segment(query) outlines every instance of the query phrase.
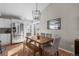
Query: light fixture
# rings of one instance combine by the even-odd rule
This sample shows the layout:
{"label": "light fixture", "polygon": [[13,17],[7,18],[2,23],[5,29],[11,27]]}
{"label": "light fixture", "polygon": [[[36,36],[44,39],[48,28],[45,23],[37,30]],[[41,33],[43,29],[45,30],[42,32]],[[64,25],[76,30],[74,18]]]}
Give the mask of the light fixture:
{"label": "light fixture", "polygon": [[36,2],[36,10],[33,10],[32,12],[33,20],[40,20],[41,13],[39,9],[38,11],[38,4]]}

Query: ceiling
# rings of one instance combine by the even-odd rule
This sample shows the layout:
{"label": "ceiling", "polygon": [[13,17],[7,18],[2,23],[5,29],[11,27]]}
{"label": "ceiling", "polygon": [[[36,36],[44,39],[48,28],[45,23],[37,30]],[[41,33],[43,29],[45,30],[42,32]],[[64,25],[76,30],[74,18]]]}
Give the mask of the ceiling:
{"label": "ceiling", "polygon": [[[32,10],[35,10],[35,6],[36,8],[35,3],[0,3],[0,14],[5,13],[3,14],[8,14],[17,15],[23,18],[28,20],[32,20]],[[49,4],[50,3],[39,3],[38,5],[38,9],[42,12]]]}

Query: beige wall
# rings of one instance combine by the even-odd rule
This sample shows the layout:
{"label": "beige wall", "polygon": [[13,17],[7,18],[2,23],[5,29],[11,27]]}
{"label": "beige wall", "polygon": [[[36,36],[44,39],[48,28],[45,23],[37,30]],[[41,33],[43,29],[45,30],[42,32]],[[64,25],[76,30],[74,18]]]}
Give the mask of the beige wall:
{"label": "beige wall", "polygon": [[[53,3],[55,4],[50,4],[47,8],[43,10],[40,22],[40,32],[44,32],[51,33],[54,35],[56,34],[60,36],[61,36],[62,40],[61,39],[60,47],[61,47],[67,50],[74,52],[74,40],[77,38],[79,38],[79,4],[65,4],[67,3],[63,4],[65,3],[61,4],[57,4]],[[61,30],[48,30],[47,27],[47,21],[51,19],[55,19],[53,18],[61,18]]]}

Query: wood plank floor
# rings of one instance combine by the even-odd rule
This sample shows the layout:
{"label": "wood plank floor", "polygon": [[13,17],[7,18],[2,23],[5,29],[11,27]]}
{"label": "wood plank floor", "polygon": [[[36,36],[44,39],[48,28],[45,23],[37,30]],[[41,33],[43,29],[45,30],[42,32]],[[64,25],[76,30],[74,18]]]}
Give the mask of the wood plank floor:
{"label": "wood plank floor", "polygon": [[[31,51],[30,53],[29,49],[25,50],[23,48],[23,43],[19,43],[21,44],[17,44],[5,46],[6,47],[6,51],[4,52],[2,52],[4,53],[0,55],[7,56],[32,56]],[[72,54],[63,50],[59,49],[59,56],[72,56]],[[48,54],[46,54],[46,56],[51,56]],[[41,56],[38,54],[37,52],[37,56]]]}

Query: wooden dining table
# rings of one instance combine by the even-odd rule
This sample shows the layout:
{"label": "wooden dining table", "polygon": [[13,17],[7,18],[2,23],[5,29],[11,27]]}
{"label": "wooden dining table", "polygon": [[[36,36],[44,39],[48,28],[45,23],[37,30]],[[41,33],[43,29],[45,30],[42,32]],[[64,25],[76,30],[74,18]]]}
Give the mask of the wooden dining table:
{"label": "wooden dining table", "polygon": [[53,38],[41,37],[39,37],[39,39],[34,37],[30,38],[33,40],[35,45],[38,45],[35,43],[38,43],[39,47],[40,49],[41,47],[41,55],[45,54],[43,52],[44,50],[43,45],[46,44],[53,42]]}
{"label": "wooden dining table", "polygon": [[43,45],[49,43],[49,42],[53,42],[53,39],[45,37],[46,38],[39,38],[41,39],[35,38],[37,39],[33,38],[32,40],[39,44],[39,45]]}

